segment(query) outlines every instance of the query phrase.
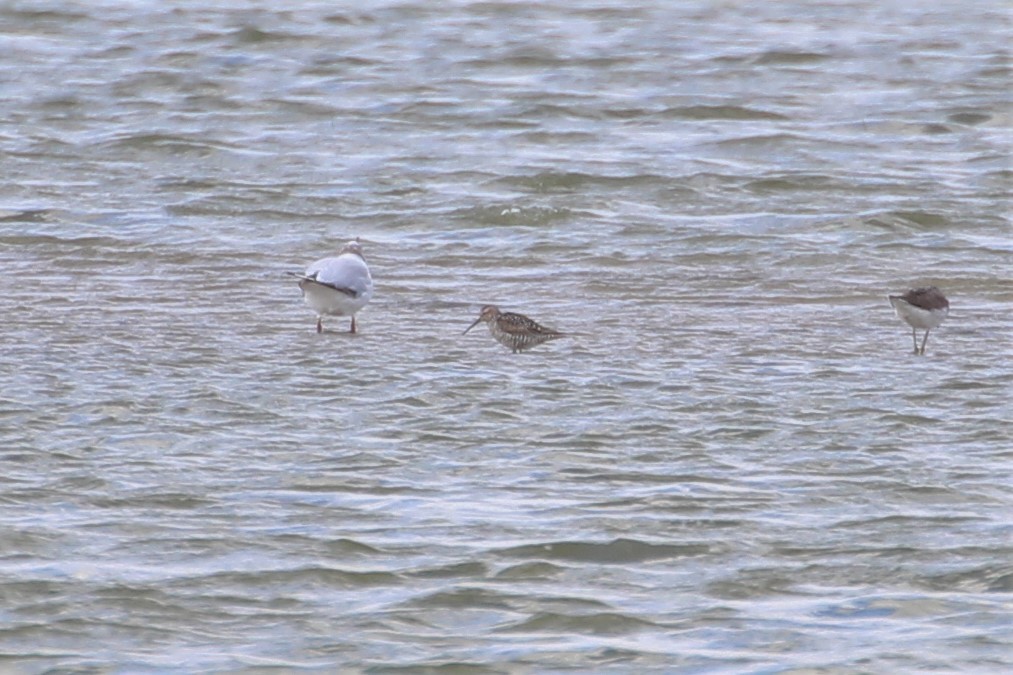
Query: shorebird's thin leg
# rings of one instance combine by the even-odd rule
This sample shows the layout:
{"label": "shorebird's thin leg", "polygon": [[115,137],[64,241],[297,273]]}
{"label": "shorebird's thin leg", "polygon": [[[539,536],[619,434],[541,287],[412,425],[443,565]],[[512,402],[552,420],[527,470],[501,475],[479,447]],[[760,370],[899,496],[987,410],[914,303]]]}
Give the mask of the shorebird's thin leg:
{"label": "shorebird's thin leg", "polygon": [[912,334],[914,346],[914,354],[917,355],[919,354],[919,349],[917,337],[916,333],[916,329],[912,326]]}
{"label": "shorebird's thin leg", "polygon": [[356,333],[356,327],[355,318],[353,315],[351,319],[350,333]]}
{"label": "shorebird's thin leg", "polygon": [[322,324],[322,320],[319,316],[318,319],[316,328],[317,334],[322,333],[323,329]]}
{"label": "shorebird's thin leg", "polygon": [[927,340],[929,332],[930,331],[926,330],[922,343],[920,352],[922,356],[925,352],[925,347]]}

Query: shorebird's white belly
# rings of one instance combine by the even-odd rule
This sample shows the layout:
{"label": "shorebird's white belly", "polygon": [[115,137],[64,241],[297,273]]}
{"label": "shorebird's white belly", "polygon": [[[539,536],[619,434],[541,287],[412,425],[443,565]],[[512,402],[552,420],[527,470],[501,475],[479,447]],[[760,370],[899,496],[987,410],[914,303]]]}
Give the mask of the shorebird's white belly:
{"label": "shorebird's white belly", "polygon": [[901,299],[897,298],[891,298],[891,303],[898,316],[912,327],[922,330],[930,330],[938,327],[946,317],[948,313],[948,308],[928,310],[916,307]]}

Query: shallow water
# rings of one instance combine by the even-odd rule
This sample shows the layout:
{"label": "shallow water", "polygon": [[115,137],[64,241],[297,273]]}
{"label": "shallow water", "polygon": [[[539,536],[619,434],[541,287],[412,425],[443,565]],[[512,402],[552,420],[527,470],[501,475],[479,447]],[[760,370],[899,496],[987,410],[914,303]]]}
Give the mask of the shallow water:
{"label": "shallow water", "polygon": [[[999,2],[963,3],[645,3],[633,8],[589,0],[570,3],[288,3],[285,9],[237,9],[230,3],[13,3],[0,9],[0,163],[0,454],[0,670],[7,672],[366,671],[998,672],[1010,669],[1012,375],[1009,9]],[[354,336],[335,318],[321,336],[287,273],[359,236],[377,287]],[[931,282],[950,296],[952,312],[919,358],[884,296]],[[461,336],[483,303],[498,303],[572,336],[512,356],[480,328]]]}

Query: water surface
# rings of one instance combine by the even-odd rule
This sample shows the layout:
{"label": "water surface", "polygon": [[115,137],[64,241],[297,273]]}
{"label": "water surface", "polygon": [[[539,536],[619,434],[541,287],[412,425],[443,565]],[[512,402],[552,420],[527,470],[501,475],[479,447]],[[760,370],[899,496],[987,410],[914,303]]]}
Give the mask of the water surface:
{"label": "water surface", "polygon": [[[213,2],[8,3],[0,12],[0,457],[0,670],[23,673],[375,671],[490,672],[1000,672],[1011,669],[1011,282],[1009,8],[1000,2],[665,3],[549,2],[303,2],[272,9]],[[287,273],[359,236],[377,284],[354,337],[337,318],[321,336]],[[572,337],[513,356],[481,329],[461,335],[485,302],[523,313]],[[950,296],[952,312],[919,358],[885,294],[936,283]]]}

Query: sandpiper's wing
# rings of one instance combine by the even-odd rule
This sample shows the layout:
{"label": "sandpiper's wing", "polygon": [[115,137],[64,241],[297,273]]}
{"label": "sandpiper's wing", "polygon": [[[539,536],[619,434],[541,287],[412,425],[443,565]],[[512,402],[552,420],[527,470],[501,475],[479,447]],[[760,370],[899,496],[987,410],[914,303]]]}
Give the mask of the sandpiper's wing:
{"label": "sandpiper's wing", "polygon": [[941,291],[935,286],[920,288],[910,290],[901,296],[894,296],[915,307],[928,311],[934,311],[948,309],[949,305],[948,301]]}
{"label": "sandpiper's wing", "polygon": [[564,333],[542,326],[529,318],[520,314],[509,312],[501,314],[497,320],[498,327],[505,333],[513,335],[537,335],[549,338],[563,337]]}

